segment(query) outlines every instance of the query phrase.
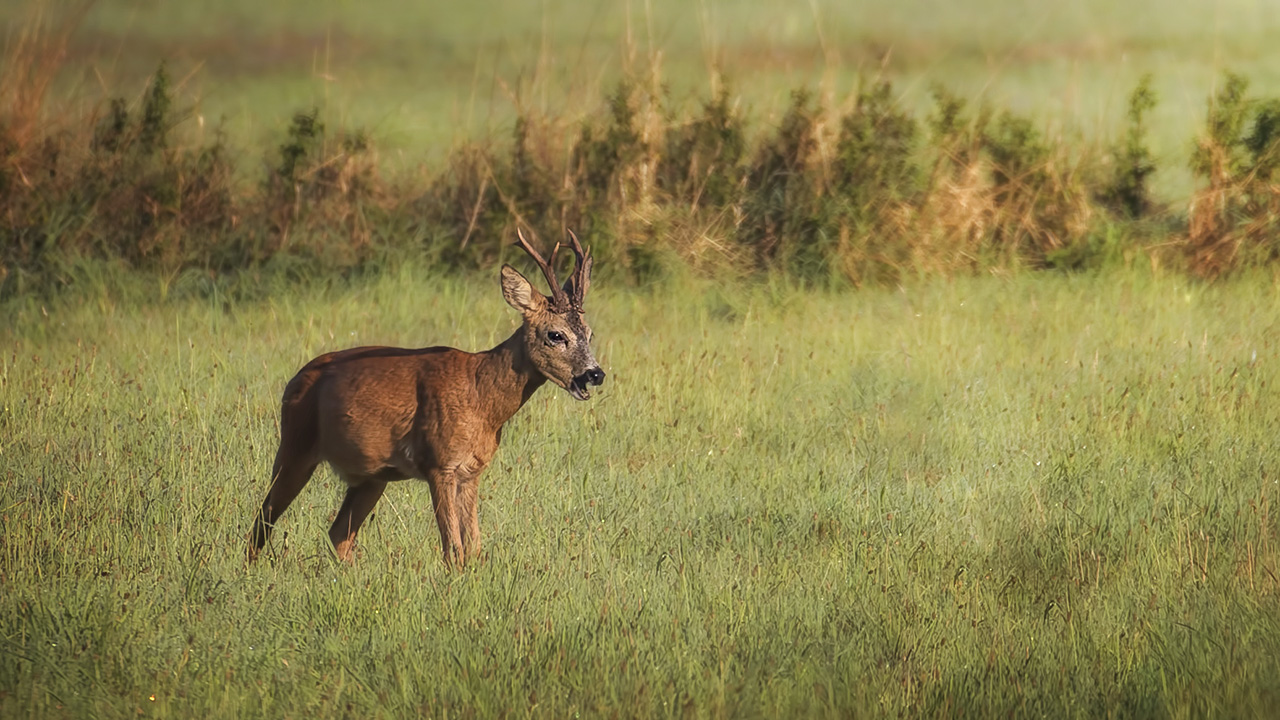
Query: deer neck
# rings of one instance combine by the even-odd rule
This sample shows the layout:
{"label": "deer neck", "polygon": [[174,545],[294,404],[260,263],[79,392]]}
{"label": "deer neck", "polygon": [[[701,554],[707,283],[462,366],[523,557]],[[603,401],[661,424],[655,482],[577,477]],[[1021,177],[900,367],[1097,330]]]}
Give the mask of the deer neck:
{"label": "deer neck", "polygon": [[545,377],[530,361],[524,348],[523,326],[501,344],[484,353],[476,373],[477,389],[481,399],[487,407],[487,413],[492,427],[496,431],[519,410],[532,394],[546,381]]}

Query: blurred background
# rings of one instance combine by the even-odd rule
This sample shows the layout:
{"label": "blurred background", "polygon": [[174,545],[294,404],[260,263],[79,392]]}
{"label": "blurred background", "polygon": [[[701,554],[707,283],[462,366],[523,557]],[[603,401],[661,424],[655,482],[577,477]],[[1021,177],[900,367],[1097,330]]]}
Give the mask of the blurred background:
{"label": "blurred background", "polygon": [[1280,159],[1279,51],[1280,9],[1262,0],[1144,0],[1044,3],[1027,0],[786,2],[648,0],[643,2],[199,2],[107,0],[87,3],[3,0],[4,65],[0,70],[6,216],[13,241],[0,255],[0,297],[67,284],[65,266],[85,257],[122,259],[132,267],[217,274],[275,263],[296,274],[369,268],[424,256],[429,264],[478,269],[502,258],[518,224],[546,236],[574,228],[597,248],[605,266],[641,284],[686,267],[743,274],[774,267],[819,284],[851,285],[996,269],[1097,266],[1142,258],[1212,277],[1280,254],[1270,239],[1280,198],[1267,179]]}
{"label": "blurred background", "polygon": [[863,0],[849,1],[647,0],[413,2],[102,0],[79,11],[74,3],[3,0],[4,33],[11,44],[34,8],[52,23],[82,10],[59,83],[86,97],[140,96],[159,62],[166,60],[181,92],[208,123],[224,123],[230,137],[241,143],[264,143],[278,135],[294,111],[316,106],[348,126],[367,129],[394,159],[404,152],[410,164],[440,157],[460,138],[507,137],[519,107],[563,115],[584,114],[603,102],[604,91],[625,74],[657,73],[675,105],[699,103],[717,82],[727,83],[757,125],[781,114],[793,89],[809,86],[839,102],[865,76],[886,76],[906,103],[923,109],[936,82],[962,97],[1032,114],[1048,124],[1092,136],[1117,132],[1124,118],[1124,99],[1144,73],[1151,73],[1160,102],[1149,118],[1155,155],[1182,162],[1163,163],[1153,182],[1161,195],[1187,194],[1191,186],[1185,163],[1208,96],[1226,69],[1245,75],[1260,93],[1276,89],[1279,78],[1280,5],[1264,0],[1081,0],[1064,4],[1023,0]]}

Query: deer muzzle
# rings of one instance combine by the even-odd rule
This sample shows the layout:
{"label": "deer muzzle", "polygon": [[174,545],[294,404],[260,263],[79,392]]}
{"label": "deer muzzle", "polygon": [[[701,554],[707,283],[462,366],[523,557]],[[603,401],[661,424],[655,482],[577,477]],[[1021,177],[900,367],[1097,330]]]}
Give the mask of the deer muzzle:
{"label": "deer muzzle", "polygon": [[587,370],[573,379],[568,388],[571,395],[576,399],[581,400],[586,400],[590,398],[590,386],[600,386],[604,381],[606,375],[604,371],[598,367],[592,367]]}

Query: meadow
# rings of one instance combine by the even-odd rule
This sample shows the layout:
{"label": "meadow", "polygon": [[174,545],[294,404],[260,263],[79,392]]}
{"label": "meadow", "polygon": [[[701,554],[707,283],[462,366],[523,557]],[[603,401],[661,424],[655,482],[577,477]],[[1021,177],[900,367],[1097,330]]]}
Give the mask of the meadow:
{"label": "meadow", "polygon": [[587,305],[608,382],[588,404],[544,387],[512,422],[482,488],[483,561],[459,573],[444,570],[427,488],[411,482],[391,487],[361,537],[360,557],[352,568],[333,560],[324,531],[341,498],[335,478],[323,470],[280,522],[284,540],[254,566],[245,562],[247,528],[267,485],[281,385],[308,357],[364,342],[489,348],[516,324],[491,277],[460,280],[409,267],[353,286],[307,288],[262,301],[182,301],[138,307],[107,299],[20,311],[0,358],[0,516],[5,530],[0,563],[0,714],[10,717],[599,716],[1261,716],[1280,698],[1280,601],[1275,383],[1280,306],[1270,277],[1213,286],[1142,272],[962,279],[855,293],[812,293],[779,280],[740,288],[693,280],[645,293],[598,284]]}
{"label": "meadow", "polygon": [[[1280,14],[1255,0],[1036,3],[1028,0],[570,3],[130,2],[0,2],[0,625],[1,717],[1235,717],[1266,716],[1280,699],[1280,557],[1277,516],[1280,211],[1280,87],[1274,46]],[[491,348],[516,327],[496,282],[502,260],[532,269],[508,246],[519,224],[546,242],[571,226],[599,257],[587,309],[607,382],[587,404],[544,386],[510,424],[482,486],[483,560],[455,573],[442,565],[428,489],[411,481],[391,486],[362,532],[355,564],[337,562],[325,536],[342,488],[324,468],[282,519],[269,552],[249,565],[246,535],[268,485],[283,383],[315,354],[363,344]]]}

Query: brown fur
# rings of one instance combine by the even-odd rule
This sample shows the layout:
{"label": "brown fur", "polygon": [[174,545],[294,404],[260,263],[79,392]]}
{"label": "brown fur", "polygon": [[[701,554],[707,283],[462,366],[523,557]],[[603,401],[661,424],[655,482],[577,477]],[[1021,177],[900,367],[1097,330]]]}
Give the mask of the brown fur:
{"label": "brown fur", "polygon": [[[275,458],[272,483],[254,524],[250,557],[255,557],[268,541],[273,526],[308,481],[320,462],[328,462],[349,488],[328,535],[340,559],[351,560],[355,536],[389,482],[414,477],[429,483],[446,563],[462,562],[479,554],[478,481],[499,447],[502,427],[548,378],[582,400],[589,396],[586,384],[599,384],[604,379],[589,348],[590,333],[578,304],[559,303],[536,292],[516,270],[504,265],[501,282],[508,302],[522,313],[524,322],[512,336],[488,352],[472,353],[444,347],[417,349],[362,347],[321,355],[304,366],[287,385],[282,397],[280,445]],[[578,269],[565,288],[585,287],[591,263],[579,253]],[[554,273],[543,267],[556,291]],[[559,333],[564,342],[550,342]]]}

